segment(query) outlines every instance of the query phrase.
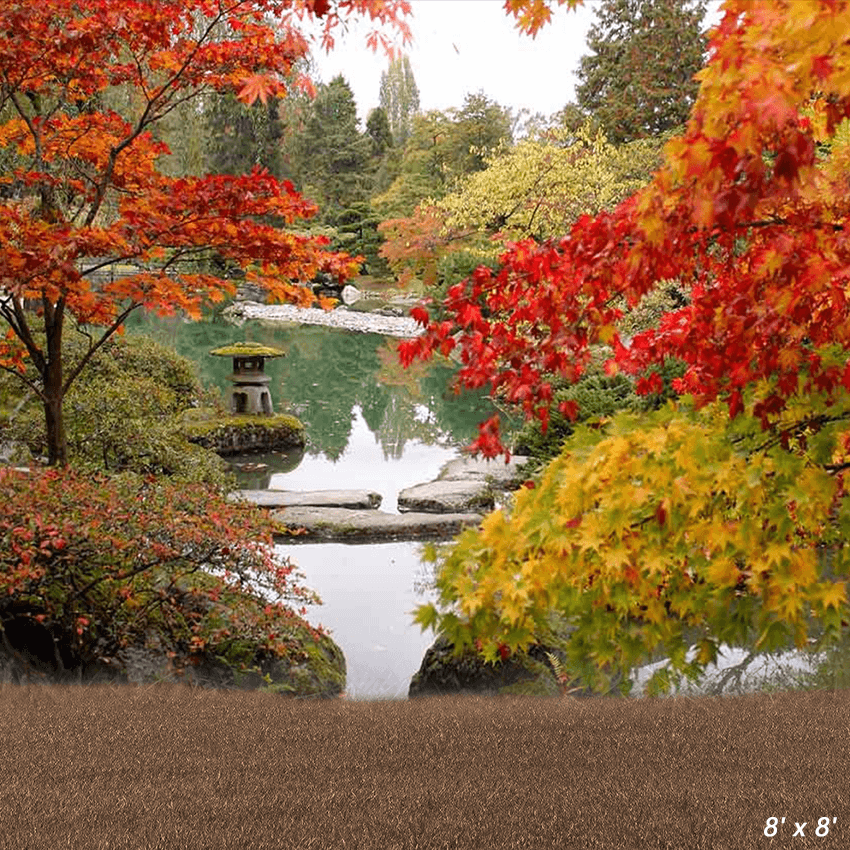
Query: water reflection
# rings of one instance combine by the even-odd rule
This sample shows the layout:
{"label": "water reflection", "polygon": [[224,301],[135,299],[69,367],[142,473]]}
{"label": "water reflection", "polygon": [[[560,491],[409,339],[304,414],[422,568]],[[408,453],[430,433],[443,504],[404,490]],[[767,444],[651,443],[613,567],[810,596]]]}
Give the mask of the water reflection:
{"label": "water reflection", "polygon": [[[272,398],[277,412],[292,412],[304,422],[308,439],[306,455],[321,455],[332,461],[342,458],[361,419],[379,444],[383,460],[401,459],[408,443],[458,447],[470,443],[476,436],[478,423],[492,414],[492,404],[485,396],[473,394],[456,395],[449,389],[453,368],[441,363],[419,363],[405,370],[398,361],[395,339],[322,327],[297,327],[253,320],[238,328],[220,321],[188,322],[178,317],[163,318],[141,313],[128,321],[128,329],[162,341],[196,363],[205,383],[224,391],[232,364],[226,359],[209,356],[210,349],[240,340],[252,340],[284,350],[287,356],[268,363]],[[280,458],[275,464],[277,471],[286,461]]]}
{"label": "water reflection", "polygon": [[272,474],[289,472],[299,466],[305,455],[303,447],[294,449],[277,451],[265,453],[257,453],[229,456],[228,460],[238,480],[239,487],[243,489],[268,489],[271,485]]}
{"label": "water reflection", "polygon": [[405,439],[396,455],[388,458],[380,439],[371,428],[359,406],[355,406],[345,450],[335,458],[323,454],[305,454],[299,465],[289,471],[270,474],[269,488],[278,490],[367,489],[377,492],[382,496],[381,511],[397,513],[397,498],[400,490],[435,478],[444,464],[457,456],[457,448],[446,445],[429,444],[417,439]]}
{"label": "water reflection", "polygon": [[[397,340],[321,327],[291,327],[253,321],[238,329],[228,324],[139,316],[129,327],[167,344],[198,364],[204,382],[224,390],[231,363],[208,355],[212,348],[239,340],[254,340],[286,351],[286,356],[267,365],[275,410],[295,413],[305,424],[308,444],[303,452],[243,456],[236,461],[266,465],[237,475],[240,487],[302,490],[366,488],[382,494],[381,510],[395,513],[400,489],[434,479],[445,462],[457,456],[459,448],[475,439],[478,423],[493,413],[489,399],[474,395],[456,396],[448,389],[453,368],[433,363],[402,369],[396,354]],[[310,613],[309,620],[326,625],[346,655],[348,670],[347,694],[353,698],[405,698],[410,681],[434,635],[413,624],[410,612],[425,601],[429,591],[421,587],[420,543],[390,543],[363,545],[317,544],[280,547],[306,576],[305,584],[318,592],[325,604]]]}
{"label": "water reflection", "polygon": [[433,640],[432,632],[423,632],[413,623],[411,613],[417,606],[430,600],[433,591],[427,588],[420,557],[422,544],[397,542],[364,546],[337,544],[317,544],[306,546],[277,546],[282,554],[290,555],[306,577],[305,584],[319,592],[324,604],[309,611],[307,619],[314,624],[326,626],[334,639],[343,649],[347,665],[346,696],[356,699],[406,699],[411,677],[419,667],[426,650]]}

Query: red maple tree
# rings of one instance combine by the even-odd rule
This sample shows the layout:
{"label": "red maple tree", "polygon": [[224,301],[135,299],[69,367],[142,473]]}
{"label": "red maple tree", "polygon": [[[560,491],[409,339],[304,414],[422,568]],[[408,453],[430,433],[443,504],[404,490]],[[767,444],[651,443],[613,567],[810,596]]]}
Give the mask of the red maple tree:
{"label": "red maple tree", "polygon": [[[683,135],[667,144],[664,163],[649,186],[611,211],[580,218],[563,238],[539,244],[531,240],[509,245],[496,272],[483,268],[449,291],[442,307],[448,317],[436,321],[423,308],[414,314],[428,328],[425,335],[400,347],[403,362],[459,347],[462,363],[457,383],[471,388],[484,386],[546,422],[552,400],[551,375],[579,379],[593,343],[607,343],[615,350],[609,368],[645,376],[647,367],[673,355],[688,365],[676,387],[701,402],[723,398],[733,416],[744,410],[744,390],[762,381],[771,385],[750,411],[766,428],[776,423],[792,393],[850,388],[850,308],[847,297],[850,244],[847,237],[847,119],[850,115],[847,33],[850,28],[850,4],[836,0],[809,3],[726,0],[719,25],[710,33],[709,60],[700,77],[700,92]],[[676,279],[689,290],[690,304],[663,317],[657,328],[622,341],[615,327],[621,313],[612,306],[623,295],[632,306],[659,281]],[[551,4],[541,0],[508,0],[506,6],[531,33],[546,22]],[[483,424],[474,447],[490,457],[504,451],[496,417]],[[658,375],[637,380],[638,392],[657,390]]]}
{"label": "red maple tree", "polygon": [[[323,0],[180,0],[46,0],[37,4],[9,0],[0,6],[0,147],[6,166],[0,174],[0,315],[8,329],[0,346],[0,367],[20,374],[44,404],[50,465],[67,462],[62,399],[95,350],[140,306],[197,315],[202,303],[218,301],[233,291],[233,283],[210,274],[187,272],[181,262],[208,248],[242,269],[275,300],[311,301],[309,290],[297,284],[323,270],[342,280],[354,273],[357,264],[347,255],[327,253],[326,240],[298,235],[285,227],[315,211],[291,186],[259,170],[247,175],[169,178],[157,166],[167,147],[154,136],[156,125],[178,105],[214,90],[236,90],[246,102],[286,94],[285,77],[310,47],[299,26],[303,20],[321,19],[323,45],[332,46],[335,27],[352,15],[367,15],[379,25],[396,25],[404,38],[410,36],[402,17],[410,11],[406,0],[340,0],[332,6]],[[86,356],[67,369],[62,357],[62,339],[68,319],[90,339]],[[98,270],[131,261],[140,271],[105,283],[95,282]],[[131,106],[121,114],[106,106],[105,92],[123,89]],[[26,357],[36,367],[37,380],[22,374]],[[372,33],[370,44],[389,43],[384,32]]]}

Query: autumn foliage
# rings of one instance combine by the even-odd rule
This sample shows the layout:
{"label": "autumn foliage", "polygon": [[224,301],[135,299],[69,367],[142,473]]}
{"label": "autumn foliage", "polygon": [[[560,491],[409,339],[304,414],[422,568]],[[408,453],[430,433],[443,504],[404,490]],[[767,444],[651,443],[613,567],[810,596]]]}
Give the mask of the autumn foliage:
{"label": "autumn foliage", "polygon": [[[564,237],[541,243],[528,239],[509,245],[496,272],[483,267],[449,291],[439,323],[418,311],[427,333],[402,347],[405,360],[459,350],[459,385],[486,388],[546,423],[552,399],[552,375],[575,381],[582,375],[594,344],[611,346],[610,371],[633,375],[638,393],[658,390],[659,377],[647,370],[673,356],[687,365],[676,385],[682,401],[650,419],[617,420],[569,443],[535,490],[522,494],[510,516],[491,516],[479,536],[469,535],[445,561],[442,626],[467,643],[475,634],[491,659],[500,645],[527,646],[551,608],[564,608],[578,625],[575,664],[630,667],[646,651],[664,645],[678,670],[699,674],[724,640],[775,649],[779,632],[803,646],[811,634],[836,641],[847,626],[847,501],[843,476],[850,463],[850,329],[847,165],[850,148],[849,4],[845,2],[728,2],[710,38],[708,65],[699,73],[700,91],[684,134],[666,144],[664,162],[649,185],[611,211],[579,218]],[[634,306],[663,280],[678,280],[690,303],[663,316],[657,327],[626,339],[618,334],[619,298]],[[490,456],[505,451],[496,418],[483,425],[475,448]],[[696,658],[685,659],[686,633],[699,636]],[[435,608],[422,609],[420,621],[437,624]],[[538,16],[540,3],[510,4]]]}
{"label": "autumn foliage", "polygon": [[293,657],[299,652],[299,637],[314,630],[302,620],[306,605],[318,601],[314,593],[300,586],[294,566],[276,557],[272,545],[273,525],[261,511],[210,496],[208,487],[150,479],[81,475],[69,470],[48,470],[38,473],[1,469],[0,484],[0,619],[9,631],[17,618],[34,621],[57,649],[56,673],[70,672],[123,671],[127,649],[152,649],[169,653],[175,669],[219,656],[236,668],[252,669],[260,660]]}
{"label": "autumn foliage", "polygon": [[[310,290],[298,285],[322,270],[341,280],[357,271],[354,258],[326,252],[327,240],[296,234],[289,226],[316,210],[288,184],[258,170],[246,175],[169,178],[158,165],[168,149],[157,136],[157,124],[179,105],[215,91],[235,90],[247,103],[286,95],[285,80],[310,47],[299,27],[300,21],[321,17],[323,43],[333,44],[333,31],[347,15],[365,14],[380,24],[400,23],[408,5],[401,0],[344,0],[333,7],[318,0],[233,0],[221,3],[192,0],[183,3],[115,0],[46,0],[42,3],[4,2],[0,11],[0,314],[9,331],[0,347],[0,367],[18,370],[27,356],[41,376],[29,385],[44,404],[51,464],[66,462],[61,400],[93,351],[139,306],[197,316],[201,304],[218,301],[235,290],[231,281],[201,271],[196,261],[201,251],[212,251],[230,265],[241,268],[275,300],[310,301]],[[89,354],[67,371],[61,359],[61,339],[67,319],[90,336]],[[96,281],[98,271],[115,263],[134,263],[136,270],[105,283]]]}
{"label": "autumn foliage", "polygon": [[[162,163],[169,152],[159,125],[178,108],[232,90],[247,104],[286,96],[296,63],[311,49],[303,30],[316,21],[322,45],[330,47],[338,26],[354,15],[370,18],[378,28],[366,40],[370,46],[390,45],[393,27],[406,39],[405,0],[223,0],[45,0],[36,4],[8,0],[0,5],[0,323],[0,368],[14,374],[44,406],[49,465],[64,467],[68,458],[63,403],[75,379],[136,308],[199,317],[201,308],[235,293],[234,281],[209,269],[240,270],[271,299],[312,303],[312,291],[301,284],[322,272],[342,281],[357,271],[358,258],[328,251],[328,239],[297,233],[297,224],[317,212],[291,185],[259,169],[237,175],[169,176]],[[268,522],[260,512],[236,507],[208,488],[121,476],[114,479],[71,472],[0,472],[0,639],[17,620],[44,633],[57,648],[59,670],[118,664],[125,650],[156,644],[182,665],[207,655],[224,658],[232,666],[253,666],[260,656],[283,658],[298,652],[298,637],[311,631],[293,608],[312,600],[312,594],[290,583],[291,566],[275,559]],[[83,352],[67,363],[63,352],[80,348]]]}

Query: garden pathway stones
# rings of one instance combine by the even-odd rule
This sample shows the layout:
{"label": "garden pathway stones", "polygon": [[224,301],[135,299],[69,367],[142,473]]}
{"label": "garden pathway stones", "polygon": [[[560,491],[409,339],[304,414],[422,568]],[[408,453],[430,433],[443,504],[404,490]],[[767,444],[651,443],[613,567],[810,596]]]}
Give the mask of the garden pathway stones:
{"label": "garden pathway stones", "polygon": [[240,490],[230,495],[232,499],[242,499],[272,511],[272,517],[290,529],[304,529],[300,535],[280,534],[279,542],[342,542],[411,541],[455,536],[463,527],[479,525],[485,513],[494,507],[494,491],[515,489],[526,479],[521,469],[528,458],[515,456],[507,465],[500,459],[493,460],[461,458],[449,462],[441,470],[436,480],[402,490],[398,497],[398,514],[378,510],[381,495],[371,490],[318,490],[314,491]]}
{"label": "garden pathway stones", "polygon": [[403,512],[412,511],[420,511],[430,513],[444,513],[474,510],[491,510],[494,506],[494,499],[492,491],[486,481],[466,480],[436,480],[404,489],[398,494],[398,509]]}
{"label": "garden pathway stones", "polygon": [[291,491],[269,490],[239,490],[231,497],[241,498],[265,508],[279,508],[301,506],[330,507],[367,510],[379,508],[382,499],[381,495],[371,490],[337,490]]}
{"label": "garden pathway stones", "polygon": [[340,508],[327,508],[303,506],[287,508],[272,512],[272,517],[290,529],[304,529],[303,534],[294,536],[282,534],[277,537],[278,542],[301,543],[336,541],[350,543],[370,543],[382,541],[411,541],[455,536],[463,527],[478,525],[483,518],[479,513],[462,513],[440,514],[415,512],[400,514],[392,514],[377,510],[355,510]]}
{"label": "garden pathway stones", "polygon": [[491,510],[494,506],[494,490],[515,490],[525,479],[522,469],[528,458],[524,457],[515,457],[507,464],[499,458],[493,460],[466,458],[459,458],[444,465],[436,480],[401,490],[398,499],[399,511],[418,511],[438,513],[475,510]]}
{"label": "garden pathway stones", "polygon": [[527,476],[522,471],[529,458],[524,456],[512,456],[507,465],[502,458],[487,459],[483,458],[461,457],[446,463],[438,476],[438,480],[467,480],[488,482],[497,489],[514,489],[518,487],[526,480]]}

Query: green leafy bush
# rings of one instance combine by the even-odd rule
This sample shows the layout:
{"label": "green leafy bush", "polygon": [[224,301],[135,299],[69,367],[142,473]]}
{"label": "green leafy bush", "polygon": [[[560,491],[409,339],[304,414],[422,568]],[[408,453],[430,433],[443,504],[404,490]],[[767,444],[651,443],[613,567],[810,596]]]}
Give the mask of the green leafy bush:
{"label": "green leafy bush", "polygon": [[[606,419],[621,411],[640,412],[659,408],[668,399],[676,396],[671,383],[683,373],[683,363],[669,359],[659,371],[664,387],[663,392],[642,396],[636,394],[633,382],[624,375],[606,376],[599,370],[592,370],[574,385],[563,386],[554,393],[555,402],[550,417],[548,427],[544,433],[539,420],[527,421],[516,433],[513,440],[515,454],[530,456],[535,462],[535,466],[540,467],[560,454],[564,441],[574,433],[576,425]],[[562,402],[574,402],[578,407],[577,419],[573,421],[558,411],[557,405]]]}
{"label": "green leafy bush", "polygon": [[[90,361],[69,390],[65,403],[69,460],[76,468],[114,472],[133,471],[144,474],[167,475],[187,480],[202,481],[223,487],[226,483],[225,466],[215,454],[187,442],[181,434],[177,417],[182,411],[213,402],[215,396],[202,386],[193,363],[165,346],[141,336],[112,338]],[[44,453],[46,437],[43,411],[37,399],[18,399],[12,408],[13,391],[22,385],[10,376],[5,379],[8,421],[4,429],[7,440],[24,443],[35,457]],[[74,363],[85,349],[73,340],[66,343],[68,362]]]}

